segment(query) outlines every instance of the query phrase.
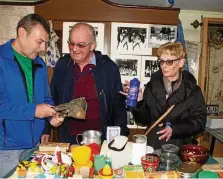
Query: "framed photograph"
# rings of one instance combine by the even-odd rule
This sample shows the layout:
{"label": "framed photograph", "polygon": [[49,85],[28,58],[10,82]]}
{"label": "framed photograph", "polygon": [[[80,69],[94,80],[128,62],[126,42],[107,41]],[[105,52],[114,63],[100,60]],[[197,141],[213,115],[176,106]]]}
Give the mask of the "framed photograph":
{"label": "framed photograph", "polygon": [[107,138],[106,138],[108,143],[110,143],[116,136],[120,136],[121,130],[122,129],[118,126],[108,126],[107,129]]}
{"label": "framed photograph", "polygon": [[126,79],[127,80],[129,81],[134,78],[138,78],[140,80],[141,61],[141,56],[127,55],[113,55],[112,60],[116,63],[119,68],[120,73],[122,82],[124,83]]}
{"label": "framed photograph", "polygon": [[151,75],[157,71],[159,70],[159,63],[157,61],[157,57],[153,56],[142,56],[141,74],[141,80],[144,81],[148,81],[146,82],[150,81]]}
{"label": "framed photograph", "polygon": [[168,42],[175,42],[177,38],[177,26],[165,25],[150,25],[149,28],[149,46],[152,47],[159,47],[159,46]]}
{"label": "framed photograph", "polygon": [[143,24],[125,23],[112,23],[111,26],[111,53],[120,54],[124,54],[143,55],[151,55],[152,53],[152,48],[148,48],[148,24]]}
{"label": "framed photograph", "polygon": [[198,81],[199,63],[199,62],[201,51],[201,43],[199,42],[186,41],[186,48],[187,56],[189,71],[193,74],[197,81]]}
{"label": "framed photograph", "polygon": [[[90,23],[86,22],[89,24],[93,26],[96,34],[96,38],[97,44],[96,50],[101,51],[103,54],[104,50],[104,34],[105,24],[103,23]],[[62,53],[65,53],[63,54],[69,53],[69,50],[68,46],[67,41],[69,38],[69,33],[73,25],[74,25],[79,22],[63,22],[63,36],[62,49]]]}

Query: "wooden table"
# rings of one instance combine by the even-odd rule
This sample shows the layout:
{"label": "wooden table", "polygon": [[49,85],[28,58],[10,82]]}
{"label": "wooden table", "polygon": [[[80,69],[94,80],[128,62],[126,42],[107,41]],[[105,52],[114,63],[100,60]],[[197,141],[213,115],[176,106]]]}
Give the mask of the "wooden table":
{"label": "wooden table", "polygon": [[[211,156],[209,156],[209,158],[207,162],[205,163],[208,164],[217,164],[218,162]],[[12,177],[16,169],[17,168],[13,168],[4,178],[8,178]],[[32,156],[33,152],[31,152],[26,156],[25,160],[27,160]],[[181,163],[181,161],[178,162]]]}
{"label": "wooden table", "polygon": [[211,129],[212,128],[207,128],[205,129],[212,137],[210,149],[210,154],[212,157],[213,153],[216,139],[220,141],[222,144],[223,142],[223,128]]}

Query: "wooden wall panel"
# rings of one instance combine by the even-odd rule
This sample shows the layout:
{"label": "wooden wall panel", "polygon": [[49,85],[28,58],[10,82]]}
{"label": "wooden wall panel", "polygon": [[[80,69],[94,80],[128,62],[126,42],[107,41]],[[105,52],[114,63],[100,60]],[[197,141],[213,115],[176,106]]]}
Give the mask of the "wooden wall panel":
{"label": "wooden wall panel", "polygon": [[51,0],[49,1],[35,6],[35,13],[36,13],[48,19],[54,20],[65,21],[88,21],[111,22],[129,22],[142,23],[165,24],[177,24],[178,20],[178,17],[180,9],[174,8],[169,9],[171,10],[161,9],[157,9],[135,8],[125,8],[121,7],[113,6],[104,2],[100,0]]}

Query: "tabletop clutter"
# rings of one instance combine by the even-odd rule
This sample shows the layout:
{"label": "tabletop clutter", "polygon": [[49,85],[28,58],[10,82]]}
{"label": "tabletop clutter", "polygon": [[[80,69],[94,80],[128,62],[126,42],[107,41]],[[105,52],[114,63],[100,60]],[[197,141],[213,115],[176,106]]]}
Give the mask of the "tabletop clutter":
{"label": "tabletop clutter", "polygon": [[90,130],[84,132],[82,135],[82,142],[78,138],[77,141],[82,145],[70,145],[66,143],[50,143],[40,145],[39,150],[35,152],[27,161],[21,161],[18,165],[13,176],[10,177],[44,178],[100,178],[104,179],[117,178],[167,178],[221,178],[223,173],[222,166],[218,164],[206,164],[209,156],[209,151],[205,147],[193,145],[184,145],[180,147],[170,144],[166,144],[162,146],[161,150],[155,150],[151,147],[147,145],[147,138],[145,135],[137,134],[133,136],[132,142],[128,142],[128,138],[120,135],[114,137],[110,142],[104,141],[102,145],[100,140],[101,134],[99,131]]}

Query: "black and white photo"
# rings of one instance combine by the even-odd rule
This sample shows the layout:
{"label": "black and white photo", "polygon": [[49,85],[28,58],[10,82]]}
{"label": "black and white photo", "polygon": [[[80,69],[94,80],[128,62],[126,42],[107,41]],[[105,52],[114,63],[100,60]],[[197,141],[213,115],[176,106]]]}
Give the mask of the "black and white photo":
{"label": "black and white photo", "polygon": [[119,68],[120,73],[122,81],[123,83],[126,80],[130,81],[132,79],[136,77],[137,78],[140,80],[139,78],[140,78],[141,61],[141,57],[140,56],[126,55],[117,55],[112,58]]}
{"label": "black and white photo", "polygon": [[186,41],[186,48],[187,56],[189,71],[193,74],[197,81],[198,81],[199,62],[201,50],[201,43],[199,42]]}
{"label": "black and white photo", "polygon": [[[96,50],[101,51],[103,54],[104,50],[104,25],[105,27],[104,23],[87,23],[93,26],[96,34],[96,38],[97,44]],[[69,37],[69,33],[73,25],[74,25],[78,22],[64,22],[63,25],[63,36],[62,49],[62,53],[64,54],[69,53],[69,49],[68,46],[67,41]]]}
{"label": "black and white photo", "polygon": [[112,53],[121,54],[135,54],[142,55],[140,54],[149,55],[152,53],[151,48],[148,48],[148,25],[144,24],[138,24],[120,23],[112,23],[111,37],[111,41]]}
{"label": "black and white photo", "polygon": [[168,42],[175,42],[177,38],[177,26],[161,25],[150,25],[149,30],[150,31],[149,36],[149,46],[155,47],[159,47],[159,46]]}
{"label": "black and white photo", "polygon": [[142,59],[141,74],[141,80],[144,81],[149,81],[151,77],[152,74],[159,70],[159,64],[157,60],[157,57],[149,56],[143,56]]}
{"label": "black and white photo", "polygon": [[107,129],[107,142],[110,143],[116,136],[120,136],[121,130],[122,129],[118,126],[108,126]]}

